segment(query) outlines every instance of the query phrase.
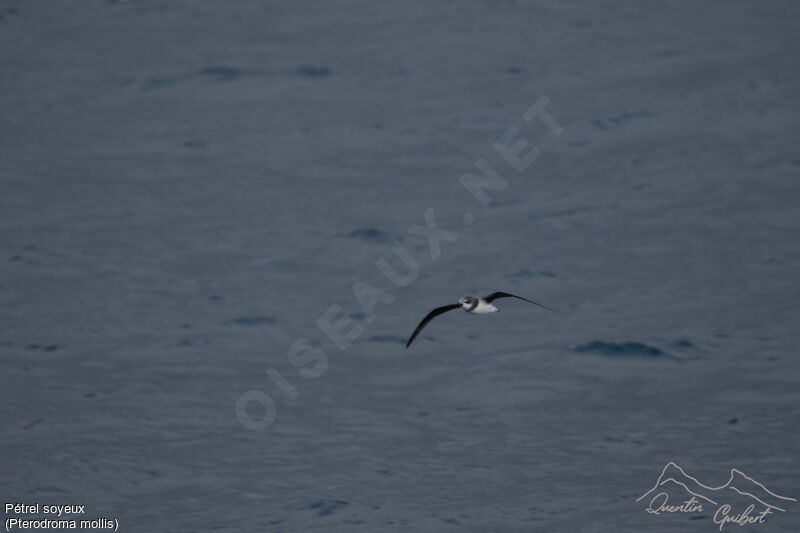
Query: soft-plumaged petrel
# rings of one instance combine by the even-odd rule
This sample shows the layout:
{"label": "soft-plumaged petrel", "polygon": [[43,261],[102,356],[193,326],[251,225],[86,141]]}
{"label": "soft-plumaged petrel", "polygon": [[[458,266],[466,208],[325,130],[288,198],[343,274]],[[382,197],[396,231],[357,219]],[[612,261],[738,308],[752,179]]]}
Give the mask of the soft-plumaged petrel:
{"label": "soft-plumaged petrel", "polygon": [[469,313],[476,314],[485,314],[500,311],[492,302],[496,299],[510,297],[523,300],[549,310],[546,306],[519,296],[503,292],[494,292],[482,298],[477,298],[470,296],[466,296],[459,299],[459,303],[444,306],[433,309],[419,324],[414,331],[406,344],[406,349],[410,345],[423,328],[435,317],[442,314],[455,309],[460,308]]}

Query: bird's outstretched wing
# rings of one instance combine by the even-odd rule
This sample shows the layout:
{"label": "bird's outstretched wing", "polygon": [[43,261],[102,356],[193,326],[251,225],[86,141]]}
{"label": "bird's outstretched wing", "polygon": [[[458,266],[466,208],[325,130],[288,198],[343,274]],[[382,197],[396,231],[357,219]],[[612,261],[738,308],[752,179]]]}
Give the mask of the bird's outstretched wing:
{"label": "bird's outstretched wing", "polygon": [[422,329],[435,317],[444,313],[461,307],[461,304],[453,304],[434,309],[421,321],[412,334],[407,343],[406,348],[409,346]]}
{"label": "bird's outstretched wing", "polygon": [[500,298],[511,297],[523,300],[541,307],[550,311],[553,310],[541,304],[525,298],[511,294],[503,292],[494,292],[482,298],[484,300],[490,303],[494,300]]}

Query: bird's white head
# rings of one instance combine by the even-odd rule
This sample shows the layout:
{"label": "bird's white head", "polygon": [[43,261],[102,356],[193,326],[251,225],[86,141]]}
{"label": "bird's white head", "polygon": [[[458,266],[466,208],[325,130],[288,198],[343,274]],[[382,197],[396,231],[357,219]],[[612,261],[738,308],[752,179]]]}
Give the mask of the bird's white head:
{"label": "bird's white head", "polygon": [[471,296],[464,296],[459,299],[459,303],[465,308],[469,308],[473,307],[477,303],[477,299]]}

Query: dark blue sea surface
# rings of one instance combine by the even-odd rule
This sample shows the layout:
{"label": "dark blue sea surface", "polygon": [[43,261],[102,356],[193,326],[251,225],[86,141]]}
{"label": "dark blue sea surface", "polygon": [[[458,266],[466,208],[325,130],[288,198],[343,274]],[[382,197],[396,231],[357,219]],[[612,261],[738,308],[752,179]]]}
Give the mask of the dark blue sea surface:
{"label": "dark blue sea surface", "polygon": [[[90,3],[0,1],[0,451],[0,504],[85,505],[84,519],[117,518],[120,531],[202,532],[211,531],[453,531],[718,532],[715,512],[725,502],[743,510],[747,500],[720,489],[701,512],[647,513],[649,491],[670,461],[706,487],[720,487],[736,468],[780,497],[800,498],[800,152],[798,3],[776,2],[432,2],[95,1]],[[404,343],[430,309],[500,290],[542,302],[551,312],[515,299],[497,300],[501,312],[477,317],[456,310],[433,320],[407,350]],[[800,504],[778,498],[766,524],[726,525],[724,531],[790,532],[800,523]],[[45,517],[9,511],[4,519]]]}

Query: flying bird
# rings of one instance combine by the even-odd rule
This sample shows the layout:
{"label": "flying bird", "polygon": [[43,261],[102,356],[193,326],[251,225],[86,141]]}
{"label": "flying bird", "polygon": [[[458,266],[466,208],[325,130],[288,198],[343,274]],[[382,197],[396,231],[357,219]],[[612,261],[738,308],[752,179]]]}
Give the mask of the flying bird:
{"label": "flying bird", "polygon": [[423,318],[410,337],[406,345],[407,349],[424,327],[434,318],[442,314],[455,309],[460,308],[469,313],[476,314],[485,314],[500,311],[492,302],[499,298],[506,298],[510,297],[520,299],[548,310],[551,311],[548,307],[528,299],[504,292],[494,292],[481,298],[477,298],[470,296],[465,296],[459,299],[459,303],[444,306],[433,309],[430,313]]}

